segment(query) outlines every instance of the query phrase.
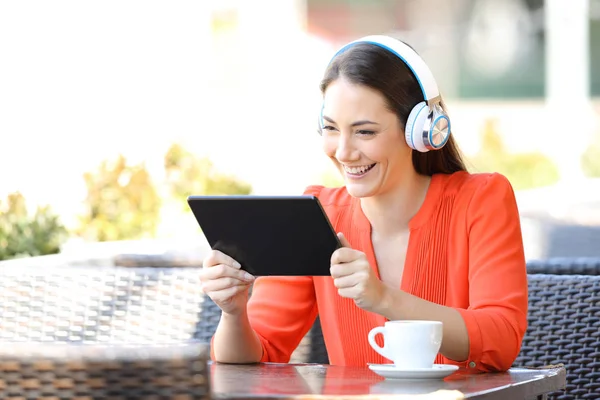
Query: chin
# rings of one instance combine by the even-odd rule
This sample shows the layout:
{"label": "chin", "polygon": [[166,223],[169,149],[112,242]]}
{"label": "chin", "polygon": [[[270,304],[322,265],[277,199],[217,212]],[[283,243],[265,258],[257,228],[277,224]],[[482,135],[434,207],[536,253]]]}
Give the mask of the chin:
{"label": "chin", "polygon": [[352,197],[359,198],[373,197],[376,193],[376,189],[371,185],[359,184],[351,182],[350,183],[346,182],[346,190]]}

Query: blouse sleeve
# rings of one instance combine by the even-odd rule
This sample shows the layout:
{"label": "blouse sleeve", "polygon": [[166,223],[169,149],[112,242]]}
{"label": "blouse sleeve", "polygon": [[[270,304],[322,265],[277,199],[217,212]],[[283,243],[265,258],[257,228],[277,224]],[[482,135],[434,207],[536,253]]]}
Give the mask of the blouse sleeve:
{"label": "blouse sleeve", "polygon": [[[279,276],[265,276],[256,279],[248,305],[248,313],[251,326],[257,334],[263,346],[263,354],[261,362],[288,362],[292,353],[313,324],[318,313],[314,285],[312,277],[306,276],[283,277]],[[303,194],[318,196],[322,188],[321,186],[309,186]]]}
{"label": "blouse sleeve", "polygon": [[248,311],[250,323],[262,343],[263,351],[261,362],[277,362],[284,363],[289,361],[291,355],[316,319],[317,311],[314,288],[312,277],[269,277],[258,277],[254,283],[253,292],[248,304]]}
{"label": "blouse sleeve", "polygon": [[508,180],[500,174],[490,174],[484,182],[476,189],[468,206],[467,217],[469,261],[469,309],[459,309],[467,327],[470,343],[470,351],[466,365],[483,371],[501,371],[509,369],[520,351],[521,343],[527,327],[528,291],[526,266],[519,214],[513,190]]}

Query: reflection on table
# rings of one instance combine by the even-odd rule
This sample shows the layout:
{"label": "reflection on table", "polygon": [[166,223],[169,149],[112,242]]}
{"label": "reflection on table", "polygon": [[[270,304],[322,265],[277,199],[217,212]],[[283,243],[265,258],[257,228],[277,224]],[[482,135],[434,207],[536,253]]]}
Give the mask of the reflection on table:
{"label": "reflection on table", "polygon": [[212,391],[213,398],[230,399],[255,398],[263,397],[276,398],[293,398],[341,396],[372,395],[367,397],[375,398],[381,395],[430,395],[426,398],[443,399],[476,398],[509,398],[514,399],[529,398],[559,390],[565,386],[566,372],[562,367],[535,370],[531,369],[513,369],[504,373],[478,373],[460,369],[451,375],[443,379],[386,380],[365,367],[348,367],[313,364],[285,364],[269,363],[246,365],[236,365],[212,363],[210,367]]}

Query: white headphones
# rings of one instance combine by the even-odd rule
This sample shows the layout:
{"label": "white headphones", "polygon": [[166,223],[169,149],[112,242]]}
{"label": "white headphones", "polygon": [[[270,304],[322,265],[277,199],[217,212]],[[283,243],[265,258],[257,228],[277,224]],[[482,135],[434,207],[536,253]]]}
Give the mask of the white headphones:
{"label": "white headphones", "polygon": [[[422,91],[425,100],[415,105],[412,109],[407,120],[405,128],[405,138],[408,146],[415,150],[422,152],[440,149],[445,145],[451,135],[450,118],[444,111],[440,104],[441,98],[437,84],[430,70],[422,58],[406,44],[399,40],[384,35],[370,35],[351,42],[342,47],[334,56],[332,60],[340,54],[352,46],[361,43],[368,43],[376,45],[389,51],[394,54],[404,62],[413,73]],[[323,126],[322,106],[321,111],[321,126]]]}

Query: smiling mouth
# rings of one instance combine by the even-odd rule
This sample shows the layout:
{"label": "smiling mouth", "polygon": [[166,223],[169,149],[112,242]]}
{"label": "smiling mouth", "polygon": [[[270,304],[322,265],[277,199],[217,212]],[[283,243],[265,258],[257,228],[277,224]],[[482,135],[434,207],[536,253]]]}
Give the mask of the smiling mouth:
{"label": "smiling mouth", "polygon": [[345,166],[344,164],[343,168],[346,174],[350,176],[357,177],[363,176],[364,175],[370,171],[376,164],[374,163],[375,164],[360,166],[355,167]]}

